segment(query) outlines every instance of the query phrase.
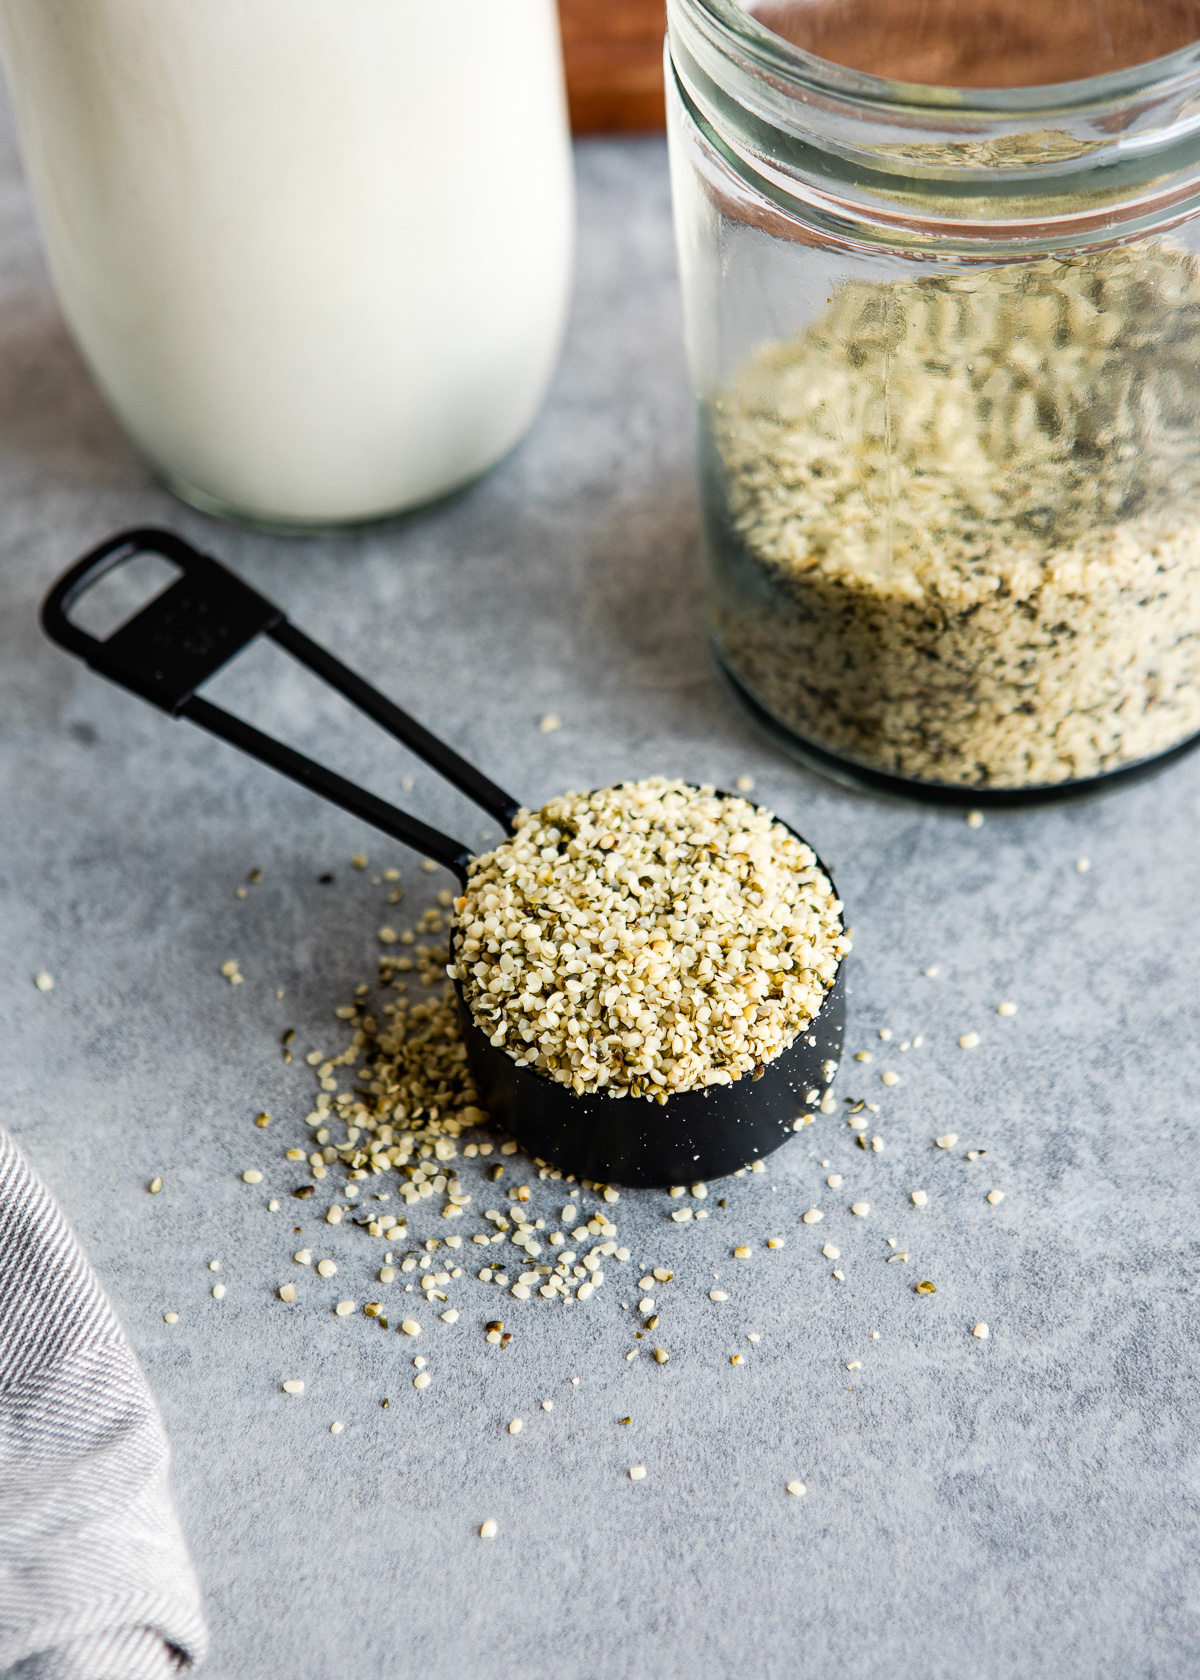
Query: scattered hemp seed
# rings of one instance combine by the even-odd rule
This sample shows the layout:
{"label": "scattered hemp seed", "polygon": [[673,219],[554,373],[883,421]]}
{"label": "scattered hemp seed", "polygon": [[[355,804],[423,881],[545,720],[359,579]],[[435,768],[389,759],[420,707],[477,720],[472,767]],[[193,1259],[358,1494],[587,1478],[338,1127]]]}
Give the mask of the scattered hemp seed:
{"label": "scattered hemp seed", "polygon": [[410,1337],[418,1336],[421,1332],[421,1327],[417,1321],[410,1319],[405,1319],[400,1326],[400,1330],[406,1335]]}
{"label": "scattered hemp seed", "polygon": [[494,1539],[498,1533],[498,1524],[495,1520],[489,1519],[482,1523],[479,1529],[479,1537],[485,1540]]}
{"label": "scattered hemp seed", "polygon": [[997,1205],[1004,1200],[1005,1193],[998,1189],[993,1189],[987,1195],[986,1199],[989,1204]]}
{"label": "scattered hemp seed", "polygon": [[1090,860],[1086,857],[1082,857],[1077,860],[1075,867],[1077,872],[1081,873],[1085,873],[1089,871],[1091,866]]}
{"label": "scattered hemp seed", "polygon": [[1018,1006],[1015,1002],[1009,1001],[1003,1001],[997,1007],[997,1013],[1004,1017],[1011,1017],[1017,1012]]}
{"label": "scattered hemp seed", "polygon": [[549,1412],[554,1409],[554,1403],[552,1399],[545,1399],[541,1404],[541,1409],[544,1411]]}
{"label": "scattered hemp seed", "polygon": [[723,1302],[729,1299],[727,1292],[720,1290],[713,1290],[709,1292],[709,1300],[716,1302]]}
{"label": "scattered hemp seed", "polygon": [[840,1258],[840,1251],[833,1243],[826,1243],[823,1247],[821,1252],[824,1257],[833,1260]]}
{"label": "scattered hemp seed", "polygon": [[650,1297],[645,1297],[638,1302],[638,1310],[644,1313],[649,1313],[654,1311],[655,1305],[654,1299]]}
{"label": "scattered hemp seed", "polygon": [[832,1273],[833,1278],[839,1281],[844,1281],[844,1274],[840,1269],[835,1269]]}
{"label": "scattered hemp seed", "polygon": [[870,1211],[870,1203],[863,1201],[852,1203],[850,1210],[853,1215],[860,1217],[864,1217],[868,1215]]}
{"label": "scattered hemp seed", "polygon": [[820,1222],[824,1217],[823,1212],[816,1208],[811,1208],[802,1215],[802,1222],[810,1225]]}
{"label": "scattered hemp seed", "polygon": [[785,1245],[785,1239],[780,1237],[767,1238],[766,1246],[770,1249],[782,1249]]}
{"label": "scattered hemp seed", "polygon": [[919,1189],[911,1192],[910,1199],[913,1206],[917,1208],[923,1208],[927,1206],[928,1200],[927,1192]]}
{"label": "scattered hemp seed", "polygon": [[628,1478],[632,1481],[639,1481],[645,1479],[647,1474],[645,1466],[638,1464],[630,1467],[628,1471]]}
{"label": "scattered hemp seed", "polygon": [[988,1339],[990,1335],[989,1327],[986,1322],[979,1322],[973,1326],[972,1334],[974,1338],[982,1340]]}
{"label": "scattered hemp seed", "polygon": [[835,1173],[829,1176],[826,1181],[828,1187],[832,1189],[840,1188],[843,1182],[843,1178],[841,1174]]}
{"label": "scattered hemp seed", "polygon": [[311,1249],[301,1249],[294,1254],[293,1258],[295,1263],[303,1265],[310,1265],[312,1261]]}
{"label": "scattered hemp seed", "polygon": [[395,1277],[395,1269],[390,1265],[385,1265],[380,1270],[378,1274],[378,1281],[387,1284],[393,1282]]}
{"label": "scattered hemp seed", "polygon": [[900,1082],[900,1075],[893,1070],[884,1070],[880,1075],[881,1082],[886,1086],[894,1086]]}
{"label": "scattered hemp seed", "polygon": [[[733,1257],[737,1259],[749,1259],[751,1255],[751,1249],[745,1245],[739,1245],[732,1250]],[[809,1216],[805,1215],[806,1221]]]}
{"label": "scattered hemp seed", "polygon": [[298,1396],[304,1393],[305,1389],[305,1384],[303,1380],[295,1379],[290,1379],[283,1382],[282,1387],[283,1392],[292,1396]]}
{"label": "scattered hemp seed", "polygon": [[967,826],[973,829],[980,829],[984,824],[984,818],[983,813],[977,810],[972,810],[968,812],[966,819]]}
{"label": "scattered hemp seed", "polygon": [[336,1263],[331,1259],[326,1258],[318,1262],[316,1269],[319,1275],[326,1278],[335,1275],[338,1269]]}
{"label": "scattered hemp seed", "polygon": [[329,1428],[329,1433],[333,1435],[338,1435],[344,1431],[344,1423],[340,1421],[333,1421]]}
{"label": "scattered hemp seed", "polygon": [[931,1281],[924,1280],[917,1283],[914,1292],[920,1295],[931,1295],[937,1292],[935,1286]]}
{"label": "scattered hemp seed", "polygon": [[242,1177],[244,1182],[251,1185],[255,1185],[262,1182],[263,1175],[261,1171],[252,1168],[243,1172]]}
{"label": "scattered hemp seed", "polygon": [[793,1480],[786,1483],[786,1490],[787,1494],[797,1497],[803,1497],[806,1493],[806,1484],[798,1480]]}
{"label": "scattered hemp seed", "polygon": [[280,1286],[278,1292],[279,1298],[284,1302],[290,1304],[295,1302],[297,1295],[296,1285],[289,1283]]}
{"label": "scattered hemp seed", "polygon": [[355,1311],[355,1303],[349,1300],[345,1300],[338,1303],[335,1308],[335,1314],[340,1317],[347,1317]]}
{"label": "scattered hemp seed", "polygon": [[950,1132],[937,1137],[934,1141],[937,1148],[944,1150],[948,1150],[953,1148],[958,1142],[958,1134]]}
{"label": "scattered hemp seed", "polygon": [[923,972],[924,976],[930,978],[936,978],[940,972],[937,965],[924,968]]}
{"label": "scattered hemp seed", "polygon": [[854,1360],[847,1363],[845,1368],[848,1370],[862,1370],[862,1361]]}
{"label": "scattered hemp seed", "polygon": [[157,1194],[161,1192],[163,1185],[163,1181],[161,1177],[155,1177],[148,1184],[147,1189],[150,1194]]}
{"label": "scattered hemp seed", "polygon": [[862,1063],[868,1063],[872,1062],[874,1058],[872,1052],[864,1050],[856,1053],[855,1059]]}
{"label": "scattered hemp seed", "polygon": [[168,1311],[163,1314],[163,1320],[166,1324],[171,1325],[177,1323],[179,1319],[178,1313],[172,1311]]}
{"label": "scattered hemp seed", "polygon": [[878,1030],[878,1036],[881,1041],[889,1042],[893,1039],[893,1034],[890,1028],[885,1027]]}
{"label": "scattered hemp seed", "polygon": [[213,1298],[218,1301],[224,1298],[226,1291],[226,1286],[222,1283],[218,1283],[212,1287],[211,1293]]}
{"label": "scattered hemp seed", "polygon": [[52,990],[55,984],[54,978],[48,971],[40,971],[34,977],[34,985],[39,991],[48,992]]}
{"label": "scattered hemp seed", "polygon": [[959,1047],[965,1049],[972,1049],[978,1046],[980,1040],[978,1032],[971,1031],[964,1034],[959,1037],[958,1042]]}
{"label": "scattered hemp seed", "polygon": [[258,1128],[264,1129],[271,1124],[271,1117],[269,1113],[265,1111],[261,1111],[255,1118],[255,1123]]}
{"label": "scattered hemp seed", "polygon": [[660,1347],[653,1349],[653,1356],[656,1362],[661,1365],[667,1363],[670,1357],[668,1351]]}
{"label": "scattered hemp seed", "polygon": [[341,1223],[343,1216],[343,1209],[334,1203],[327,1211],[326,1216],[326,1220],[329,1224],[334,1225]]}
{"label": "scattered hemp seed", "polygon": [[761,1340],[760,1334],[755,1332],[749,1332],[747,1335],[747,1340],[754,1344],[758,1344]]}
{"label": "scattered hemp seed", "polygon": [[517,1417],[512,1419],[507,1428],[507,1432],[511,1435],[518,1435],[522,1430],[524,1426],[523,1419]]}
{"label": "scattered hemp seed", "polygon": [[730,1363],[735,1366],[738,1366],[744,1363],[744,1356],[738,1352],[730,1356]]}
{"label": "scattered hemp seed", "polygon": [[735,783],[736,790],[740,793],[748,793],[753,791],[755,787],[755,778],[748,775],[744,775],[738,777]]}
{"label": "scattered hemp seed", "polygon": [[538,728],[541,733],[552,733],[562,727],[562,719],[554,713],[546,713],[539,719]]}
{"label": "scattered hemp seed", "polygon": [[458,1310],[451,1308],[441,1314],[440,1317],[441,1321],[451,1325],[456,1323],[460,1316]]}
{"label": "scattered hemp seed", "polygon": [[413,1387],[418,1390],[423,1390],[430,1385],[432,1378],[428,1371],[421,1371],[413,1378]]}

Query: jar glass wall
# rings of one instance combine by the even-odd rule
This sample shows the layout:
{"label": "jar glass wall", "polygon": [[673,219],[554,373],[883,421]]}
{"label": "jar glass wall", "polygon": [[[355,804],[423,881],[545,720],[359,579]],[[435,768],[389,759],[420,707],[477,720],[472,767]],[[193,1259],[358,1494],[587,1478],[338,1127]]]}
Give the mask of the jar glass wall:
{"label": "jar glass wall", "polygon": [[673,179],[689,352],[699,405],[699,452],[714,643],[737,691],[784,742],[825,768],[863,782],[978,802],[1063,795],[1131,774],[1193,743],[1200,732],[1200,157],[1200,48],[1055,86],[970,89],[899,83],[833,64],[775,35],[728,0],[671,0],[668,75]]}

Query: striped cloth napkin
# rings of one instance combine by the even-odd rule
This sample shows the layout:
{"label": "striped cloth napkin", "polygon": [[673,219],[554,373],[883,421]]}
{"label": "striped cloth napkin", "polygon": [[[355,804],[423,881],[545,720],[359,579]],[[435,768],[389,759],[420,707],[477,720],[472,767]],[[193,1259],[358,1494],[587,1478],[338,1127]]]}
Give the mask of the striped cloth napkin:
{"label": "striped cloth napkin", "polygon": [[207,1642],[199,1589],[169,1495],[166,1434],[141,1369],[91,1268],[49,1193],[8,1135],[0,1129],[0,1673],[4,1680],[170,1680],[202,1660]]}

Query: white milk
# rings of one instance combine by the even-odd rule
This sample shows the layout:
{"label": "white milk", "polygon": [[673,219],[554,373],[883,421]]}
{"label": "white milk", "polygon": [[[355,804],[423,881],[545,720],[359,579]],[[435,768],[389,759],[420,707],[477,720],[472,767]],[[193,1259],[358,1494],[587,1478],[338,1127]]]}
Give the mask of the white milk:
{"label": "white milk", "polygon": [[144,453],[185,497],[216,509],[283,524],[367,519],[420,503],[461,485],[500,459],[529,425],[550,379],[560,342],[569,282],[572,218],[570,161],[555,0],[0,0],[0,38],[56,288],[72,329],[108,399]]}

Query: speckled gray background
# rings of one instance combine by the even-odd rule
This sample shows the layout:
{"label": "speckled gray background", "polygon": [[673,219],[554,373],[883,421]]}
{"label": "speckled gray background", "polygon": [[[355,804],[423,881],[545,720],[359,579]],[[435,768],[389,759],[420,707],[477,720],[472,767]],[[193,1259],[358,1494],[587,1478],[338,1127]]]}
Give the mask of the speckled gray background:
{"label": "speckled gray background", "polygon": [[[10,142],[0,173],[0,568],[4,1075],[0,1111],[66,1206],[143,1359],[174,1440],[176,1494],[205,1588],[214,1637],[209,1680],[461,1680],[857,1677],[963,1680],[1193,1676],[1198,1670],[1197,998],[1200,979],[1200,758],[1137,790],[1061,812],[994,817],[973,833],[960,816],[884,804],[831,789],[777,756],[725,701],[706,662],[693,570],[696,520],[664,154],[659,142],[603,142],[580,150],[581,275],[567,355],[546,411],[517,455],[466,496],[406,524],[345,538],[285,542],[221,527],[175,505],[132,457],[69,346],[48,291]],[[346,866],[354,850],[403,869],[413,911],[439,886],[390,843],[91,676],[39,639],[34,607],[51,578],[78,550],[124,523],[163,519],[208,545],[525,799],[656,770],[727,784],[744,773],[831,863],[855,925],[851,1045],[893,1027],[895,1055],[839,1075],[837,1091],[879,1099],[885,1152],[864,1156],[839,1116],[825,1118],[773,1158],[768,1174],[714,1187],[707,1225],[672,1225],[666,1195],[626,1192],[615,1212],[636,1258],[675,1267],[661,1302],[669,1366],[627,1362],[637,1274],[617,1268],[589,1307],[505,1303],[473,1278],[451,1291],[463,1317],[450,1329],[419,1305],[433,1386],[413,1392],[410,1342],[329,1310],[339,1297],[365,1300],[379,1243],[264,1203],[298,1179],[281,1154],[304,1137],[312,1074],[279,1060],[278,1033],[296,1026],[299,1049],[340,1045],[331,1011],[372,968],[383,890]],[[467,837],[481,818],[266,651],[254,651],[215,691],[386,794],[411,770],[420,812]],[[293,1223],[341,1268],[328,1285],[292,1265]],[[518,1336],[504,1355],[484,1344],[480,1324],[499,1310]],[[228,1298],[212,1302],[209,1258],[221,1258]],[[832,1280],[821,1242],[840,1245],[846,1282]],[[302,1298],[289,1310],[272,1293],[294,1275]],[[253,864],[266,876],[241,902],[234,891]],[[412,1221],[417,1236],[447,1229],[430,1211]],[[217,972],[232,956],[246,976],[235,990]],[[564,1198],[545,1184],[534,1201],[548,1215]],[[302,1401],[279,1394],[289,1375],[307,1381]],[[912,1259],[887,1266],[889,1235]],[[708,1302],[715,1271],[732,1298]]]}

